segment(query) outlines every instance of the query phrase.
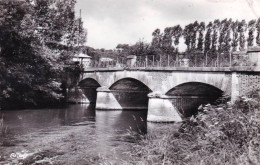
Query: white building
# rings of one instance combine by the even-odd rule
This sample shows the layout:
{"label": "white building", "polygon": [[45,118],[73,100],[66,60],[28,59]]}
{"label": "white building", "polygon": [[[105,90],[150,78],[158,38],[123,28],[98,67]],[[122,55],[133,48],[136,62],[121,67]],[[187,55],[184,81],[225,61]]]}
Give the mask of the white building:
{"label": "white building", "polygon": [[74,62],[80,62],[78,63],[84,67],[82,68],[89,68],[91,65],[91,59],[92,57],[88,55],[81,53],[79,54],[74,56],[72,60]]}

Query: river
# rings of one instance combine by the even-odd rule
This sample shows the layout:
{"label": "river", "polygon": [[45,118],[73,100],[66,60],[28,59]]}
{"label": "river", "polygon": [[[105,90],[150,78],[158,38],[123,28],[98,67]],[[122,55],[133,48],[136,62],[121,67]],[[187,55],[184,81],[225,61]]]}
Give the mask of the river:
{"label": "river", "polygon": [[147,115],[147,110],[129,111],[96,111],[93,105],[79,104],[74,104],[62,108],[48,109],[36,109],[24,110],[0,111],[0,118],[2,117],[5,130],[4,136],[1,136],[0,157],[0,164],[5,163],[17,163],[21,162],[25,164],[40,161],[52,162],[54,164],[85,164],[97,162],[97,159],[106,159],[112,162],[119,160],[123,160],[127,162],[127,154],[132,144],[138,142],[140,136],[147,134],[152,135],[159,132],[162,133],[166,132],[170,129],[177,129],[178,124],[168,124],[150,123],[146,121]]}

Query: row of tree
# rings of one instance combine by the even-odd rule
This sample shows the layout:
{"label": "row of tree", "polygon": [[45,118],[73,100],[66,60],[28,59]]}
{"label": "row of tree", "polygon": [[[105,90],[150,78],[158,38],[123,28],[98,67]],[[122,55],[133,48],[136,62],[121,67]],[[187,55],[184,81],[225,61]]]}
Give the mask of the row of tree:
{"label": "row of tree", "polygon": [[0,83],[0,108],[22,108],[46,105],[46,103],[55,103],[63,98],[61,86],[62,82],[62,77],[64,70],[64,65],[75,52],[75,47],[85,42],[87,33],[83,28],[83,24],[80,18],[76,18],[74,8],[76,0],[28,0],[24,1],[10,0],[0,0]]}
{"label": "row of tree", "polygon": [[168,50],[170,48],[174,50],[178,48],[180,42],[180,38],[183,37],[184,43],[187,47],[186,51],[189,52],[200,51],[205,53],[209,52],[215,54],[227,53],[227,52],[240,50],[241,51],[245,50],[248,47],[258,44],[260,45],[260,18],[257,20],[252,20],[247,23],[245,20],[239,21],[234,21],[230,19],[219,20],[217,19],[212,22],[210,22],[206,25],[204,22],[200,22],[196,21],[187,25],[183,28],[179,25],[171,27],[166,27],[163,33],[161,33],[160,29],[156,29],[153,34],[152,46]]}
{"label": "row of tree", "polygon": [[[170,27],[166,27],[162,33],[160,29],[156,29],[152,34],[153,37],[151,43],[147,43],[140,41],[133,45],[123,44],[118,44],[116,48],[122,50],[122,53],[126,54],[134,54],[139,56],[146,55],[159,55],[164,56],[169,55],[173,61],[177,61],[177,54],[179,54],[179,46],[184,47],[186,44],[186,49],[184,53],[186,54],[186,58],[189,58],[191,64],[196,66],[200,65],[202,66],[209,65],[216,66],[216,64],[224,66],[230,64],[230,53],[236,51],[243,51],[252,46],[260,45],[260,18],[257,20],[253,20],[246,22],[245,20],[239,21],[238,20],[234,21],[231,19],[225,19],[221,20],[217,19],[207,24],[204,22],[200,22],[196,21],[187,25],[183,27],[179,25],[174,26]],[[167,56],[163,59],[167,60]]]}

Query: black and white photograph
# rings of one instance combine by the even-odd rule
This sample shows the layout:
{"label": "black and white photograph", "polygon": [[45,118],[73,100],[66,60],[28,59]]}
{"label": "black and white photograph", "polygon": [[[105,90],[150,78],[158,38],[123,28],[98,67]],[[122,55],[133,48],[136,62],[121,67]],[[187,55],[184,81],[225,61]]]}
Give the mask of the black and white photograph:
{"label": "black and white photograph", "polygon": [[0,165],[260,165],[260,0],[0,0]]}

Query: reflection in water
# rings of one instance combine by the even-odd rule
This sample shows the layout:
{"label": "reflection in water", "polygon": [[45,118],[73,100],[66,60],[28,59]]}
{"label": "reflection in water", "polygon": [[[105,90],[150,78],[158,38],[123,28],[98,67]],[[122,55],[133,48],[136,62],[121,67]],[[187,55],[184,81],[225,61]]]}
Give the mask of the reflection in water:
{"label": "reflection in water", "polygon": [[93,106],[89,106],[85,105],[81,104],[83,105],[69,105],[69,106],[65,108],[53,109],[40,109],[30,110],[8,111],[0,111],[0,116],[3,116],[4,120],[4,124],[8,127],[8,131],[15,135],[22,134],[20,135],[25,134],[36,131],[40,129],[48,129],[56,127],[65,125],[69,125],[80,122],[87,121],[95,121],[95,111],[93,110]]}
{"label": "reflection in water", "polygon": [[7,128],[15,134],[25,134],[38,129],[43,129],[67,125],[74,125],[78,123],[94,122],[97,127],[97,131],[100,130],[107,132],[111,129],[123,132],[127,132],[129,129],[135,132],[146,133],[146,129],[147,125],[146,122],[147,114],[147,110],[137,111],[95,111],[94,105],[79,104],[69,105],[65,108],[57,109],[46,109],[30,110],[8,111],[0,111],[0,116],[3,116],[5,125],[9,127]]}
{"label": "reflection in water", "polygon": [[[87,146],[91,146],[90,151],[97,154],[100,153],[106,155],[111,155],[111,150],[115,149],[120,152],[126,150],[126,146],[134,142],[133,137],[129,135],[132,132],[139,134],[143,134],[147,133],[147,124],[146,120],[147,116],[147,110],[137,111],[96,111],[95,106],[82,104],[82,105],[74,104],[76,105],[69,105],[65,108],[51,109],[27,110],[7,111],[0,111],[0,116],[4,116],[4,123],[8,128],[8,140],[17,139],[19,143],[19,139],[22,135],[42,136],[42,133],[47,134],[51,134],[55,132],[63,131],[62,126],[66,126],[66,129],[73,130],[78,126],[83,127],[82,131],[83,137],[80,141]],[[19,144],[14,144],[18,146]]]}

